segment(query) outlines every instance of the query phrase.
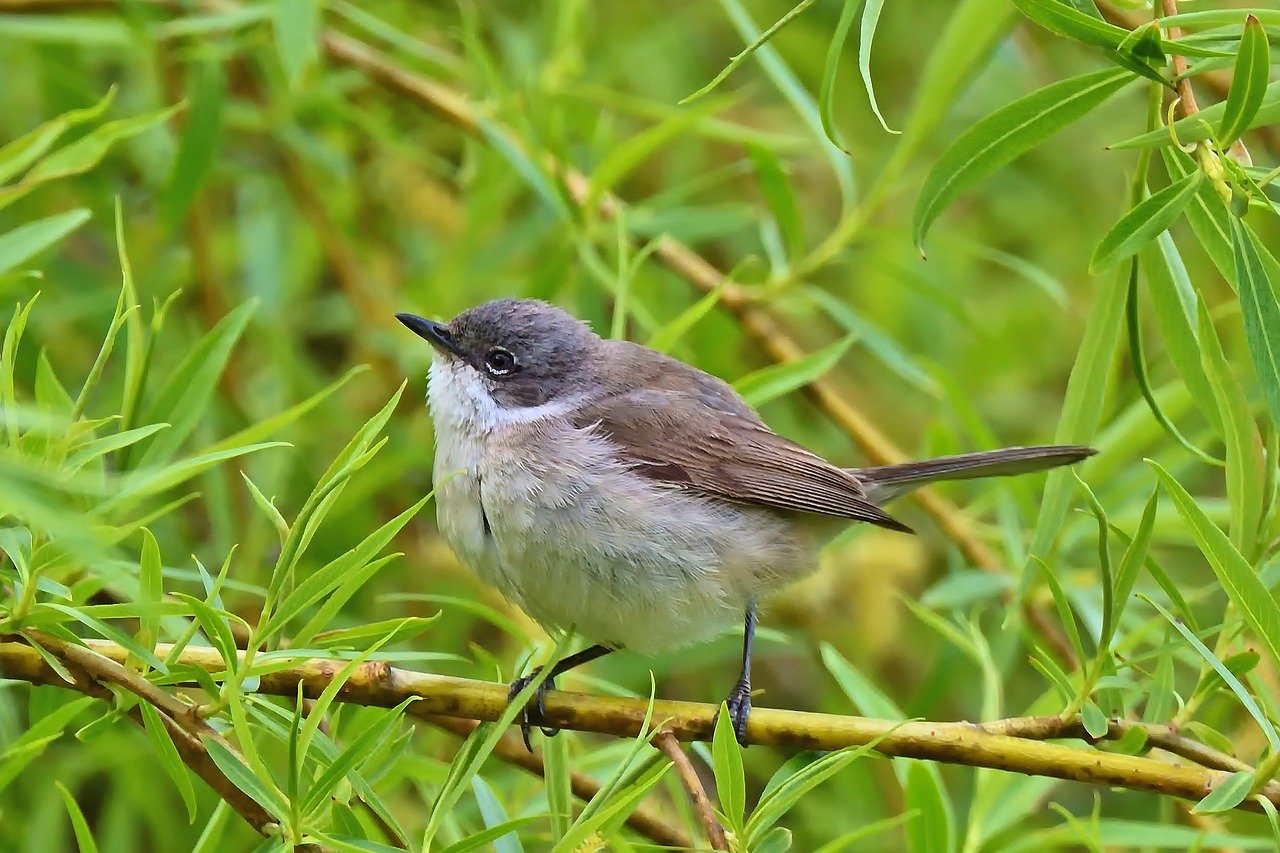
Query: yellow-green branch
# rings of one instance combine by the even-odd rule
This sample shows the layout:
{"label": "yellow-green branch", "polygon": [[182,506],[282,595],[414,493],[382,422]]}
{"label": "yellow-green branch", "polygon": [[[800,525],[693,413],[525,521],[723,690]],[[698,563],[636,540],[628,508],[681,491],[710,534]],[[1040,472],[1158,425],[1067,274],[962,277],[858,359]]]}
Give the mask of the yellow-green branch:
{"label": "yellow-green branch", "polygon": [[[799,749],[835,750],[877,742],[876,750],[886,756],[925,759],[966,766],[983,767],[1198,800],[1231,774],[1227,770],[1106,752],[1089,747],[1047,742],[1039,738],[1073,734],[1074,723],[1053,717],[1027,718],[982,724],[963,722],[898,721],[763,708],[754,709],[746,733],[747,743]],[[360,666],[338,693],[339,702],[392,708],[411,696],[419,699],[408,707],[410,715],[422,717],[446,716],[482,721],[496,721],[507,703],[506,685],[395,668],[379,661]],[[646,719],[647,701],[553,691],[547,694],[545,718],[537,722],[561,728],[627,737],[637,735]],[[292,667],[261,675],[258,693],[294,697],[300,684],[305,696],[317,697],[346,664],[328,659],[299,659]],[[710,740],[717,706],[702,703],[656,701],[650,718],[682,740]],[[29,644],[12,641],[0,643],[0,676],[40,683],[65,685]],[[226,669],[215,649],[186,648],[174,663],[216,674]],[[128,652],[115,644],[90,640],[87,647],[111,661],[125,663]],[[1280,785],[1272,780],[1256,793],[1280,808]],[[1239,808],[1259,811],[1259,803],[1249,798]],[[198,689],[194,683],[174,686],[180,689]],[[163,658],[169,651],[163,644],[156,652]],[[1014,736],[1003,731],[1026,733],[1029,737]]]}

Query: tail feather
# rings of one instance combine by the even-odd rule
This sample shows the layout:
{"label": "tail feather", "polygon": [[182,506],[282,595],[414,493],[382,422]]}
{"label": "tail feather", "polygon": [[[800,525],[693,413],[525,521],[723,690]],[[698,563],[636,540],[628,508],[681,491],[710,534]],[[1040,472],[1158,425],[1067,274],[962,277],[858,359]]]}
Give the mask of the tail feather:
{"label": "tail feather", "polygon": [[950,456],[898,464],[857,469],[853,471],[864,484],[870,499],[877,504],[888,501],[917,487],[938,481],[1017,475],[1075,463],[1095,454],[1095,450],[1084,445],[1015,447]]}

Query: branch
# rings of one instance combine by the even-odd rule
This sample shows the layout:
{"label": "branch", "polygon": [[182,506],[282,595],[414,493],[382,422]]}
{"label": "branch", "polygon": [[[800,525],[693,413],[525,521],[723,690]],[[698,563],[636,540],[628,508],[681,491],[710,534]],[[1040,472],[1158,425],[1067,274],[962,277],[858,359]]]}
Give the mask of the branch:
{"label": "branch", "polygon": [[[40,657],[33,647],[24,643],[0,643],[0,649],[21,649],[23,655],[34,656],[34,660],[17,661],[0,651],[0,676],[19,678],[34,683],[70,689],[115,705],[116,697],[106,685],[113,684],[134,694],[153,705],[185,765],[201,779],[259,833],[267,836],[277,820],[246,793],[229,780],[209,755],[199,735],[192,732],[192,725],[207,729],[207,724],[176,706],[189,707],[121,664],[127,655],[121,647],[103,643],[112,654],[103,654],[93,649],[67,643],[47,635],[31,632],[31,638],[56,657],[75,680],[70,684]],[[140,727],[144,725],[140,710],[134,706],[127,714]],[[213,732],[212,737],[223,739]]]}
{"label": "branch", "polygon": [[1177,726],[1169,724],[1155,724],[1138,721],[1115,719],[1108,720],[1108,732],[1099,738],[1089,734],[1078,717],[1065,717],[1057,715],[1011,718],[978,725],[986,732],[1034,740],[1077,738],[1090,743],[1119,739],[1132,730],[1142,730],[1148,745],[1181,756],[1207,768],[1231,772],[1245,771],[1253,772],[1254,768],[1241,760],[1180,734]]}
{"label": "branch", "polygon": [[[1001,727],[1052,737],[1067,733],[1034,717],[980,724],[961,722],[898,721],[763,708],[754,709],[746,734],[746,743],[789,748],[835,750],[877,742],[876,751],[887,756],[935,760],[958,765],[990,768],[1199,800],[1230,775],[1228,771],[1105,752],[1001,733]],[[497,721],[508,701],[506,685],[394,668],[380,661],[362,664],[343,686],[337,701],[377,707],[394,707],[413,695],[420,699],[407,707],[410,715],[432,719],[439,715],[483,721]],[[549,690],[542,725],[628,737],[638,734],[646,717],[648,702]],[[262,674],[258,693],[294,697],[300,684],[306,697],[317,697],[345,665],[342,661],[302,658],[291,668]],[[653,703],[652,716],[680,740],[711,740],[717,706],[700,703],[661,701]],[[0,671],[4,676],[41,683],[62,683],[35,650],[24,642],[0,642]],[[207,648],[185,648],[174,663],[216,674],[227,669],[217,651]],[[90,640],[86,645],[100,656],[119,662],[126,660],[127,651],[111,643]],[[1271,780],[1256,793],[1280,808],[1280,783]],[[1262,807],[1251,797],[1237,807],[1258,812]],[[156,653],[165,656],[169,648],[161,644]]]}
{"label": "branch", "polygon": [[729,850],[724,831],[717,819],[706,791],[689,757],[684,751],[675,735],[669,730],[663,729],[654,738],[654,744],[666,754],[672,761],[678,776],[702,822],[713,850],[720,851]]}

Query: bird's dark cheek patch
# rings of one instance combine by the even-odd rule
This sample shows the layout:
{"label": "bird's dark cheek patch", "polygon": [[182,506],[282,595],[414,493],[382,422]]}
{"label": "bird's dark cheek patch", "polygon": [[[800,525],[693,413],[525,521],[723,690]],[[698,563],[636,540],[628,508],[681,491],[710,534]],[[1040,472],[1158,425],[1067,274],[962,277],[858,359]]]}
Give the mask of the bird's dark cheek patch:
{"label": "bird's dark cheek patch", "polygon": [[507,377],[491,380],[491,392],[495,401],[506,408],[524,408],[537,406],[547,402],[552,395],[552,389],[549,385],[542,383],[531,377],[519,374]]}

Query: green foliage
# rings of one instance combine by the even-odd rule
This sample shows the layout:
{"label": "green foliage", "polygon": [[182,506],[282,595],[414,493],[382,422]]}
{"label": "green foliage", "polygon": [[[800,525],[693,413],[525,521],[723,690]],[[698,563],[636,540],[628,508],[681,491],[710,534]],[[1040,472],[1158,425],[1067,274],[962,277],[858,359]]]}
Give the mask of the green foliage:
{"label": "green foliage", "polygon": [[[0,636],[36,646],[52,676],[70,686],[79,674],[36,640],[115,642],[138,680],[198,706],[210,761],[278,823],[264,840],[193,772],[165,710],[126,690],[103,702],[52,684],[0,683],[0,849],[137,849],[532,850],[642,849],[651,842],[626,821],[640,806],[693,839],[705,838],[645,720],[641,736],[623,741],[571,733],[540,741],[545,779],[519,771],[493,754],[518,705],[463,740],[421,723],[411,698],[390,709],[351,705],[344,687],[383,661],[476,678],[509,679],[534,643],[550,660],[566,651],[455,563],[430,519],[432,435],[421,397],[427,350],[393,322],[397,309],[445,317],[491,296],[532,296],[568,306],[603,332],[647,342],[734,382],[779,430],[843,465],[864,460],[800,390],[820,379],[874,429],[914,456],[1051,440],[1096,444],[1101,453],[1084,466],[1035,479],[945,487],[976,524],[931,525],[909,504],[893,509],[923,532],[921,552],[860,527],[833,542],[814,586],[783,594],[764,619],[803,643],[758,648],[757,703],[904,720],[1066,715],[1101,737],[1115,718],[1167,726],[1246,763],[1191,807],[1216,821],[1203,831],[1163,798],[905,758],[883,766],[870,746],[827,754],[738,747],[723,715],[702,760],[738,850],[1274,849],[1277,815],[1237,811],[1280,766],[1280,603],[1280,290],[1275,9],[1212,4],[1157,21],[1146,6],[1067,0],[682,4],[318,2],[42,6],[39,14],[0,11],[0,297]],[[717,701],[729,683],[738,649],[732,640],[652,659],[624,652],[562,680],[567,687],[634,694],[652,669],[655,697]],[[258,691],[267,680],[316,656],[338,659],[326,688],[282,699]],[[1176,105],[1175,55],[1188,60],[1201,111]],[[1139,731],[1080,749],[1145,754],[1148,739]],[[763,343],[784,334],[804,355],[775,365]],[[213,670],[184,665],[183,651],[208,649]],[[1022,618],[1023,606],[1041,613],[1061,644]]]}

